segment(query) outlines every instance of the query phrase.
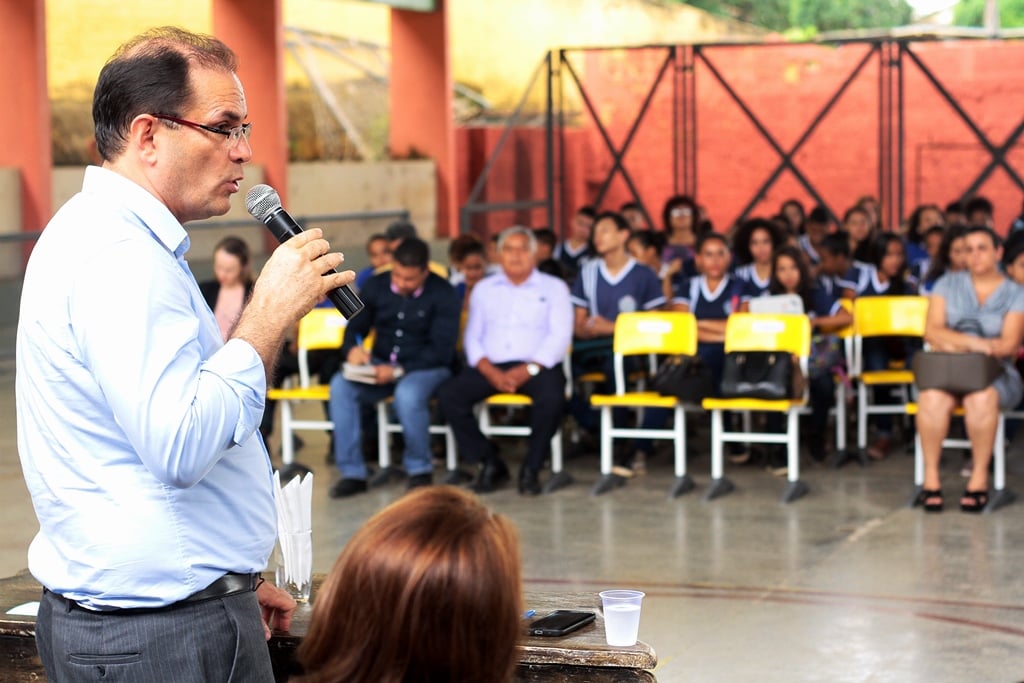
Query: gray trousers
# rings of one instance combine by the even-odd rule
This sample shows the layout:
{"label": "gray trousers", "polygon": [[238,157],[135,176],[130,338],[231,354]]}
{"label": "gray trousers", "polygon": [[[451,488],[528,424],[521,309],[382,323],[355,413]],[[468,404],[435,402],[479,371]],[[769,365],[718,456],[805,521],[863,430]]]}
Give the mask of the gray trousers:
{"label": "gray trousers", "polygon": [[274,679],[257,599],[253,591],[162,610],[106,613],[85,610],[48,591],[43,591],[36,625],[36,644],[50,683],[104,682],[219,683],[273,683]]}

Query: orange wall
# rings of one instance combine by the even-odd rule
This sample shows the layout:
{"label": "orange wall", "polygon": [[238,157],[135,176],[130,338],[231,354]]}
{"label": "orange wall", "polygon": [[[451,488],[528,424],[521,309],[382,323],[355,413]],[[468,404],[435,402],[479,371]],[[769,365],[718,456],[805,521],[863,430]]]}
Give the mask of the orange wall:
{"label": "orange wall", "polygon": [[[866,45],[826,46],[779,45],[775,46],[707,48],[708,59],[784,150],[789,150],[869,50]],[[696,63],[697,103],[697,198],[719,230],[727,230],[781,160],[702,61]],[[929,83],[908,56],[902,60],[905,86],[904,217],[917,203],[947,203],[960,197],[989,161],[987,154],[975,135]],[[858,76],[795,156],[793,162],[837,214],[866,194],[879,195],[879,59],[873,54]],[[952,41],[917,44],[911,47],[995,145],[1002,145],[1024,116],[1024,90],[1016,83],[1024,63],[1024,41]],[[615,146],[621,146],[665,56],[663,49],[574,54],[570,58]],[[672,89],[670,72],[661,83],[625,157],[625,166],[655,222],[659,222],[662,204],[674,193],[672,169]],[[593,200],[613,161],[589,115],[584,112],[568,135],[566,154],[566,212]],[[528,186],[539,197],[544,177],[544,138],[542,129],[518,130],[498,162],[487,192],[505,202]],[[1002,231],[1021,210],[1022,194],[1003,169],[997,169],[979,191],[996,203],[996,228]],[[459,141],[471,150],[459,153],[469,179],[460,188],[472,184],[501,131],[460,132]],[[764,193],[752,213],[772,215],[786,198],[796,197],[809,207],[813,199],[787,169]],[[613,209],[632,198],[621,177],[613,182],[602,206]],[[1007,155],[1008,163],[1024,179],[1024,136]],[[515,217],[505,214],[492,218],[485,228],[498,230]]]}

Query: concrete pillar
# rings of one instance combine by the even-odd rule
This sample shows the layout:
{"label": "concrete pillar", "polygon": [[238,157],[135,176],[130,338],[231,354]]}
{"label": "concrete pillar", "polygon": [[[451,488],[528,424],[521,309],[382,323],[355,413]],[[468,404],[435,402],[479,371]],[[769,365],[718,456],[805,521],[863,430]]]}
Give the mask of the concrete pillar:
{"label": "concrete pillar", "polygon": [[287,209],[287,167],[288,159],[287,120],[284,75],[284,42],[282,0],[212,0],[213,33],[235,51],[239,60],[239,77],[244,87],[249,113],[249,120],[253,122],[251,142],[253,150],[253,163],[263,167],[265,182],[275,188]]}
{"label": "concrete pillar", "polygon": [[0,0],[0,83],[0,123],[0,165],[20,168],[21,190],[21,226],[0,226],[0,231],[37,231],[42,229],[51,216],[51,173],[52,161],[50,109],[47,87],[46,58],[45,0]]}
{"label": "concrete pillar", "polygon": [[401,158],[415,154],[430,158],[435,162],[437,171],[437,235],[442,238],[458,234],[458,209],[455,178],[456,164],[453,101],[453,81],[450,60],[447,0],[437,0],[437,8],[432,12],[391,9],[390,138],[389,142],[392,155]]}

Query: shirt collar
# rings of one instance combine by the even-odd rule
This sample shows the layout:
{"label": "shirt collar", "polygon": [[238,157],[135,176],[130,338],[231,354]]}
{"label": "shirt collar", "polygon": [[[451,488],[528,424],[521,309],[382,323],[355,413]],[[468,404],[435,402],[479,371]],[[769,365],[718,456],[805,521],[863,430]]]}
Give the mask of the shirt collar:
{"label": "shirt collar", "polygon": [[119,173],[97,166],[87,166],[82,188],[83,193],[99,193],[118,196],[126,210],[134,214],[142,224],[146,226],[157,240],[178,257],[182,257],[188,250],[190,243],[187,233],[183,227],[164,204],[146,189]]}

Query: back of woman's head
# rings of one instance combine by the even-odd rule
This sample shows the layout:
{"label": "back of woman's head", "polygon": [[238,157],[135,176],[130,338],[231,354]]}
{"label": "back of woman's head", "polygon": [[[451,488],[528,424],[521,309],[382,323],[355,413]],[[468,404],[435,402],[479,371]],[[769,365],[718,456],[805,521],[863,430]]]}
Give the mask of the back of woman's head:
{"label": "back of woman's head", "polygon": [[484,507],[473,495],[451,487],[436,486],[415,490],[373,516],[349,541],[317,595],[312,620],[299,655],[310,682],[383,683],[441,682],[493,683],[507,680],[515,663],[515,647],[521,627],[521,591],[520,560],[517,535],[510,521]]}

